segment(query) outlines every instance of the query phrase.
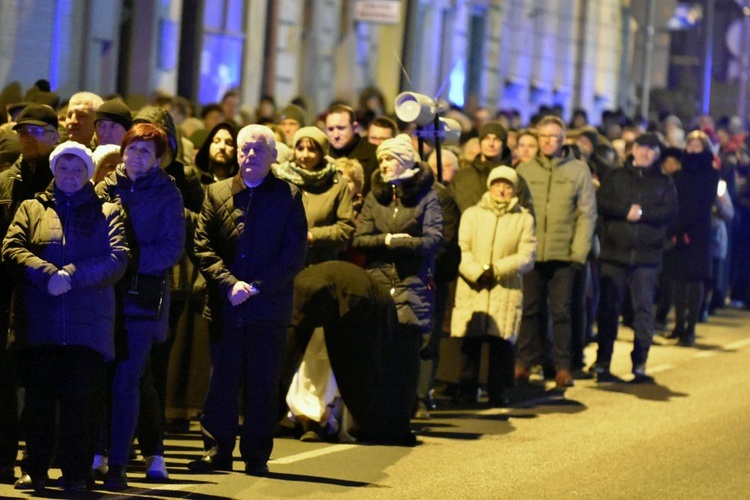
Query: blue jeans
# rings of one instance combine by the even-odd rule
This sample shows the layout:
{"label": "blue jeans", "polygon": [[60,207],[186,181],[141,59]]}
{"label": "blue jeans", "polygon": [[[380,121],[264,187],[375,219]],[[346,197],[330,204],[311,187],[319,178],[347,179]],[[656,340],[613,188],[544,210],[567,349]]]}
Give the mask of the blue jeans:
{"label": "blue jeans", "polygon": [[110,429],[110,442],[109,465],[127,466],[130,447],[138,422],[140,403],[140,389],[141,381],[149,354],[153,343],[153,336],[141,332],[126,319],[125,324],[127,339],[127,358],[117,360],[114,370],[114,378],[112,384],[112,411]]}
{"label": "blue jeans", "polygon": [[626,286],[629,284],[631,301],[634,314],[633,325],[635,335],[631,358],[634,369],[642,366],[646,363],[654,332],[653,317],[651,313],[659,270],[659,266],[625,266],[608,263],[601,263],[601,290],[598,321],[598,348],[596,366],[609,369],[617,335],[619,318]]}

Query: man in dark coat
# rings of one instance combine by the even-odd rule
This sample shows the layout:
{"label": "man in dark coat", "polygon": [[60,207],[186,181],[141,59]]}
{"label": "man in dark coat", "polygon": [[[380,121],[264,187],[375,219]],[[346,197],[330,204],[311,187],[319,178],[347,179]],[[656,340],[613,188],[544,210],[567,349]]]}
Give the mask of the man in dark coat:
{"label": "man in dark coat", "polygon": [[[44,191],[52,180],[53,176],[49,166],[49,157],[59,139],[57,115],[51,107],[40,104],[30,104],[21,112],[14,127],[18,134],[21,155],[10,168],[0,173],[0,239],[4,238],[15,213],[22,201],[33,198],[35,194]],[[14,357],[5,350],[8,340],[11,295],[13,288],[13,281],[3,265],[0,269],[0,482],[14,482],[14,467],[18,446],[18,434],[16,400],[16,374]]]}
{"label": "man in dark coat", "polygon": [[660,142],[654,134],[643,134],[636,139],[632,155],[623,168],[614,170],[605,176],[598,192],[598,212],[601,218],[601,289],[598,324],[598,351],[594,371],[599,382],[615,380],[609,370],[618,328],[618,321],[625,288],[629,284],[634,317],[633,325],[635,336],[631,356],[635,383],[654,381],[646,373],[645,367],[654,332],[653,318],[651,312],[662,255],[666,227],[676,217],[678,208],[677,193],[670,177],[662,173],[657,161],[660,153]]}
{"label": "man in dark coat", "polygon": [[358,160],[363,168],[365,182],[362,195],[366,196],[370,189],[370,182],[372,174],[378,167],[376,152],[377,146],[369,142],[358,134],[359,125],[354,111],[351,107],[344,105],[335,105],[329,109],[325,121],[326,131],[330,144],[329,155],[335,159],[343,157]]}
{"label": "man in dark coat", "polygon": [[189,463],[189,469],[196,472],[232,470],[232,454],[235,446],[238,413],[237,400],[241,387],[245,386],[245,418],[241,433],[240,448],[247,475],[262,476],[268,473],[267,462],[272,451],[278,411],[280,373],[287,329],[292,320],[294,277],[305,266],[307,245],[307,223],[300,190],[270,173],[271,164],[276,160],[275,140],[269,128],[251,124],[238,133],[238,158],[240,170],[236,176],[209,185],[198,223],[195,246],[200,268],[208,284],[209,304],[207,312],[212,322],[210,345],[212,364],[211,378],[201,421],[204,437],[205,456]]}
{"label": "man in dark coat", "polygon": [[[449,189],[462,214],[468,208],[478,203],[482,196],[487,190],[487,181],[490,171],[497,166],[504,165],[508,166],[512,165],[512,158],[506,144],[507,138],[507,130],[498,121],[485,123],[479,130],[480,153],[468,168],[459,169],[449,185]],[[534,214],[530,192],[524,179],[519,177],[519,187],[517,193],[521,206],[528,209]]]}

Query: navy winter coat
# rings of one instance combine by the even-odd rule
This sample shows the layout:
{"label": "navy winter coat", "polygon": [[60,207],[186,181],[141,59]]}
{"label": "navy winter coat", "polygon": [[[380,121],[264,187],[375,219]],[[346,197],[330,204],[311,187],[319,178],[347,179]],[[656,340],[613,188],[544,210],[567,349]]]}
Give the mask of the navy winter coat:
{"label": "navy winter coat", "polygon": [[[19,346],[60,345],[74,345],[88,347],[102,354],[106,361],[114,357],[114,343],[113,339],[115,308],[114,284],[121,278],[127,266],[128,252],[123,224],[118,207],[111,203],[104,203],[97,197],[91,184],[87,183],[82,189],[70,196],[52,187],[32,199],[21,202],[3,243],[3,260],[19,277],[15,291],[14,314],[15,332]],[[49,279],[59,270],[64,270],[70,275],[72,288],[64,294],[53,296],[47,290]]]}
{"label": "navy winter coat", "polygon": [[[372,190],[367,196],[358,221],[353,244],[354,248],[364,252],[366,257],[366,268],[372,277],[390,292],[396,304],[400,324],[415,328],[424,335],[432,331],[432,309],[434,304],[433,279],[435,257],[443,243],[443,217],[437,194],[433,188],[434,177],[427,164],[419,163],[420,171],[416,175],[397,184],[384,183],[379,170],[373,173],[371,181]],[[411,238],[392,238],[390,245],[386,245],[386,238],[388,234],[407,233]]]}

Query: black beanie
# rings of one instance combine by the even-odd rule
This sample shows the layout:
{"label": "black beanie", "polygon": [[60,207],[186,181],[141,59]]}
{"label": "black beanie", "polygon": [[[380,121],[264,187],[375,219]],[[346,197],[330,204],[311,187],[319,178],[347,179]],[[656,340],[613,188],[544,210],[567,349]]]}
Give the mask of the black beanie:
{"label": "black beanie", "polygon": [[95,122],[101,120],[108,120],[120,124],[125,130],[129,130],[132,126],[132,117],[130,109],[122,100],[116,98],[103,102],[96,111],[96,117]]}
{"label": "black beanie", "polygon": [[478,136],[480,141],[486,136],[490,134],[494,134],[505,144],[507,140],[507,131],[503,125],[498,122],[492,121],[485,124],[480,127]]}

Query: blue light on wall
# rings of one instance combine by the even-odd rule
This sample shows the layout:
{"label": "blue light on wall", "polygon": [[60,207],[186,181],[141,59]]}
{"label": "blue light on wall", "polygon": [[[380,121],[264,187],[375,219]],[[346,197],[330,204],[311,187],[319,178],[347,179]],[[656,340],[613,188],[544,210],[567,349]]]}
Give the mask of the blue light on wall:
{"label": "blue light on wall", "polygon": [[238,87],[240,82],[241,63],[243,43],[242,39],[229,36],[206,34],[204,37],[201,57],[199,103],[204,104],[218,102],[227,90]]}
{"label": "blue light on wall", "polygon": [[466,79],[465,70],[465,63],[462,57],[457,61],[452,70],[450,76],[450,82],[449,101],[458,106],[463,106],[465,103],[465,83]]}

